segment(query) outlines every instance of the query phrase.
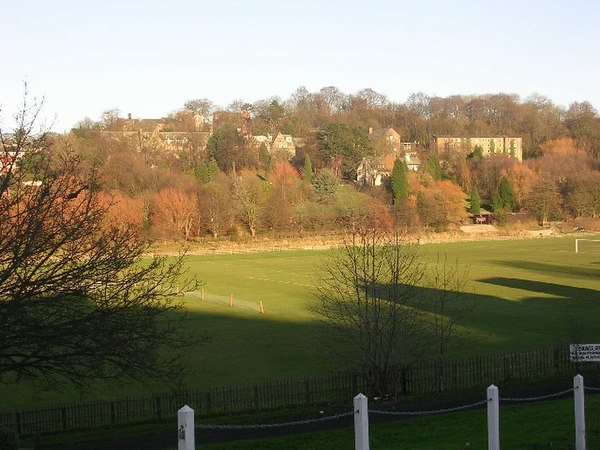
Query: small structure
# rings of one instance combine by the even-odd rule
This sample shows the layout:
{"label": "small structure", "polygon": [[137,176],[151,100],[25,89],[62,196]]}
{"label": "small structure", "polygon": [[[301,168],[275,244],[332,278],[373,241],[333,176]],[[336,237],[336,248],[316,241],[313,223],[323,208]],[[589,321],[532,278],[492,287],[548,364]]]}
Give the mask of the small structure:
{"label": "small structure", "polygon": [[195,450],[195,437],[194,414],[194,410],[186,405],[177,411],[178,421],[178,450]]}
{"label": "small structure", "polygon": [[489,214],[481,214],[477,215],[473,215],[473,223],[476,224],[491,224],[491,215]]}

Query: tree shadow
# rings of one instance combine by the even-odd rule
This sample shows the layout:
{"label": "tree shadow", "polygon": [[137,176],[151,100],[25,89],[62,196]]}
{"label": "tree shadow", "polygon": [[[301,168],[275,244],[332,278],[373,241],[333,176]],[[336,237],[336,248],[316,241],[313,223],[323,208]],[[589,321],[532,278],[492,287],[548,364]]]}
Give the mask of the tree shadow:
{"label": "tree shadow", "polygon": [[[556,264],[528,261],[514,261],[496,260],[491,263],[501,266],[525,270],[545,274],[560,274],[562,277],[579,278],[600,277],[600,268],[595,268],[571,266],[567,266],[560,264]],[[600,264],[600,262],[595,262],[594,264]]]}
{"label": "tree shadow", "polygon": [[[577,342],[584,342],[597,336],[597,324],[600,319],[600,307],[594,307],[600,292],[594,289],[544,282],[513,278],[494,277],[472,281],[491,284],[498,286],[498,295],[490,295],[460,292],[452,294],[445,308],[447,317],[453,316],[458,332],[453,339],[453,357],[460,357],[469,355],[541,348]],[[432,314],[439,314],[439,307],[435,303],[435,299],[444,294],[436,289],[418,286],[415,290],[415,300],[410,302],[410,306]],[[533,293],[516,300],[501,297],[501,288],[518,289]],[[377,292],[384,296],[390,289],[380,285]]]}
{"label": "tree shadow", "polygon": [[585,300],[593,301],[599,297],[600,291],[592,289],[538,281],[516,278],[496,277],[476,280],[479,282],[485,283],[533,292],[548,294],[580,301]]}

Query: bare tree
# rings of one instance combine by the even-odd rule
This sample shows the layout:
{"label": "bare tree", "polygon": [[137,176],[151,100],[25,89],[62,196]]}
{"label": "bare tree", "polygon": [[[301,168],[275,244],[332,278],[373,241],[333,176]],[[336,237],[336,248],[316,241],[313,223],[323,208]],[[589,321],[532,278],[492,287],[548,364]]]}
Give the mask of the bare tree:
{"label": "bare tree", "polygon": [[[321,317],[325,326],[333,331],[338,340],[332,347],[334,353],[368,376],[374,395],[395,396],[406,393],[411,370],[418,362],[433,361],[443,362],[455,333],[457,320],[464,317],[473,307],[467,304],[463,295],[468,273],[457,264],[449,263],[446,257],[439,258],[434,265],[427,265],[416,247],[403,242],[397,233],[383,233],[380,228],[365,223],[364,227],[355,228],[343,247],[321,264],[313,308]],[[439,388],[443,389],[443,373],[440,371]]]}
{"label": "bare tree", "polygon": [[332,327],[343,346],[349,351],[344,353],[345,360],[366,373],[376,395],[397,395],[406,392],[406,375],[409,368],[417,361],[424,350],[420,336],[425,330],[421,325],[424,313],[413,305],[418,293],[417,287],[423,276],[423,265],[414,247],[401,244],[397,235],[390,237],[373,228],[367,228],[352,234],[343,247],[320,267],[314,310],[319,313],[326,325]]}
{"label": "bare tree", "polygon": [[176,349],[190,344],[181,330],[181,303],[172,294],[182,268],[182,256],[170,263],[159,257],[145,258],[148,247],[133,226],[113,225],[108,221],[107,206],[98,197],[94,173],[83,175],[78,158],[50,146],[45,133],[34,133],[34,124],[39,112],[38,106],[31,109],[24,102],[24,108],[17,116],[16,130],[9,137],[0,130],[1,153],[5,153],[9,147],[22,156],[0,175],[0,383],[16,382],[23,376],[42,376],[49,380],[64,379],[80,382],[93,378],[173,376],[180,371]]}
{"label": "bare tree", "polygon": [[215,104],[210,100],[206,98],[199,98],[186,101],[184,105],[184,109],[188,110],[205,117],[209,117],[217,108]]}

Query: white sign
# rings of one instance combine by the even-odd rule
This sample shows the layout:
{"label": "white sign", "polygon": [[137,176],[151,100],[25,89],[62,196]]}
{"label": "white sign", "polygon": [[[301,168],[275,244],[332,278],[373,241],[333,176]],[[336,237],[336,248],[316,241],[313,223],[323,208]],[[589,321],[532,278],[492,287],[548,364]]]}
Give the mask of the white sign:
{"label": "white sign", "polygon": [[571,362],[600,362],[600,344],[571,344],[570,347],[570,358]]}

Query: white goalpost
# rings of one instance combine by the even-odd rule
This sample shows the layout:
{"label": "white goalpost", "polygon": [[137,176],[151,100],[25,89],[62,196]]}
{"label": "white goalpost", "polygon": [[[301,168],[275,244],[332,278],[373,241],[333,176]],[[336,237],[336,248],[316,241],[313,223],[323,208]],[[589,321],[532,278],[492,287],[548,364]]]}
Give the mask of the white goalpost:
{"label": "white goalpost", "polygon": [[579,241],[585,241],[596,242],[600,242],[600,239],[594,239],[582,238],[578,238],[576,239],[575,240],[575,253],[579,253]]}

